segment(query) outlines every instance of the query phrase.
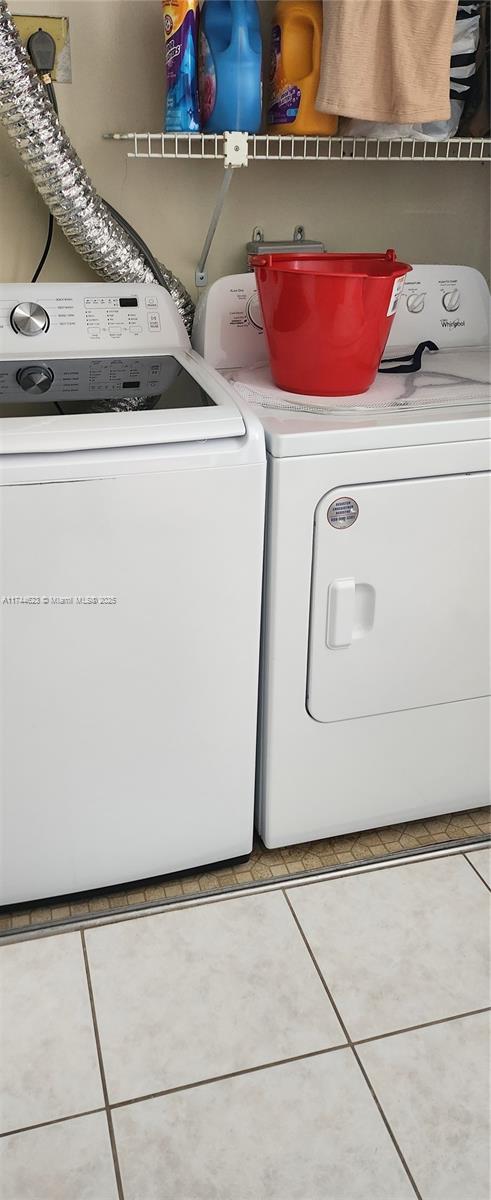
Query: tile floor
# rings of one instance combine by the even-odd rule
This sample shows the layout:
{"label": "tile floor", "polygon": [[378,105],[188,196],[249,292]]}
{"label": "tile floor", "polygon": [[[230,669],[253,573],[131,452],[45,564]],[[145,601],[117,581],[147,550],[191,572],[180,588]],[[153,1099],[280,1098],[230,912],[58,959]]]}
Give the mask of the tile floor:
{"label": "tile floor", "polygon": [[461,843],[468,839],[485,839],[491,835],[491,809],[486,807],[435,816],[422,820],[401,823],[373,830],[362,831],[273,850],[266,849],[257,836],[250,858],[244,863],[197,870],[180,876],[131,884],[113,891],[89,894],[0,909],[0,936],[57,923],[61,921],[107,915],[136,906],[153,906],[175,901],[182,897],[188,898],[241,888],[269,881],[286,879],[332,867],[344,867],[351,863],[363,862],[420,850],[447,843]]}
{"label": "tile floor", "polygon": [[70,931],[9,941],[2,948],[0,1195],[2,1200],[402,1200],[489,1200],[489,950],[491,851],[477,848],[241,895],[237,894]]}

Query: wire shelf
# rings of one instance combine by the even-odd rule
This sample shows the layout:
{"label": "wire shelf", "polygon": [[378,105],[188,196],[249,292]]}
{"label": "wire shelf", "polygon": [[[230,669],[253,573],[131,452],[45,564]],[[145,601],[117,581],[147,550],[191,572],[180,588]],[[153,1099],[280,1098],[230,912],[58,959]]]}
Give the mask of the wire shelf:
{"label": "wire shelf", "polygon": [[[309,162],[328,161],[358,162],[363,161],[418,161],[491,162],[491,138],[455,138],[445,141],[384,140],[337,137],[280,136],[270,134],[266,135],[250,135],[247,139],[247,160],[288,162],[295,161]],[[224,135],[148,133],[113,133],[105,135],[106,138],[133,143],[127,157],[139,159],[174,159],[225,160]]]}

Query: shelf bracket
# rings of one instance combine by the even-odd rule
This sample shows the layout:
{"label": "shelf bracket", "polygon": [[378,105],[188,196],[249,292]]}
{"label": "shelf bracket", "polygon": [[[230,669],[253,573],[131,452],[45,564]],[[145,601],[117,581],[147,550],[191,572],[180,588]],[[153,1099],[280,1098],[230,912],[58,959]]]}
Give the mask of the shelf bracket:
{"label": "shelf bracket", "polygon": [[225,132],[224,137],[224,170],[220,187],[204,243],[195,272],[195,282],[197,287],[201,288],[207,285],[208,279],[206,265],[213,239],[217,229],[234,170],[243,166],[247,166],[248,158],[248,134],[240,132]]}
{"label": "shelf bracket", "polygon": [[224,132],[224,166],[234,168],[248,165],[248,134],[243,132]]}

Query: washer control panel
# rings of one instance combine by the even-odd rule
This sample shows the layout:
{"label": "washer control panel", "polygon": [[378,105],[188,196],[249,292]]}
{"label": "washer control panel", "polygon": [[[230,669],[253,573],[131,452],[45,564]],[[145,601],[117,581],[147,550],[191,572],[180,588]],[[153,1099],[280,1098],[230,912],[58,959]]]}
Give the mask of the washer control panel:
{"label": "washer control panel", "polygon": [[109,355],[98,357],[35,359],[28,363],[18,358],[11,361],[0,359],[0,403],[14,403],[36,398],[52,403],[87,403],[100,400],[115,400],[120,401],[137,396],[156,398],[168,390],[177,380],[181,372],[179,364],[172,355],[156,356],[147,354],[115,357]]}
{"label": "washer control panel", "polygon": [[142,339],[148,333],[154,336],[162,331],[162,319],[159,310],[158,297],[150,294],[140,298],[136,295],[124,296],[91,296],[84,298],[84,311],[86,331],[92,343],[108,338],[114,342],[127,336],[133,341]]}
{"label": "washer control panel", "polygon": [[173,348],[187,349],[189,341],[182,319],[170,295],[160,285],[110,284],[8,284],[0,286],[0,351],[14,357],[31,357],[34,339],[41,355],[77,353],[164,352]]}
{"label": "washer control panel", "polygon": [[429,338],[442,348],[485,344],[488,338],[489,310],[489,293],[483,276],[475,269],[463,266],[443,266],[422,264],[414,267],[406,277],[389,339],[389,346],[413,346]]}

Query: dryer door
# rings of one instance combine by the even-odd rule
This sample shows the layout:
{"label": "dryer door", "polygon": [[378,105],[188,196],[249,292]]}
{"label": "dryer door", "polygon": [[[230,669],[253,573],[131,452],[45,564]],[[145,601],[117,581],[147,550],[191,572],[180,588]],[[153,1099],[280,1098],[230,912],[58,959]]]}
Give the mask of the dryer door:
{"label": "dryer door", "polygon": [[463,700],[487,694],[489,682],[489,476],[488,472],[361,485],[332,490],[319,502],[315,515],[307,695],[307,709],[315,721],[329,722]]}

